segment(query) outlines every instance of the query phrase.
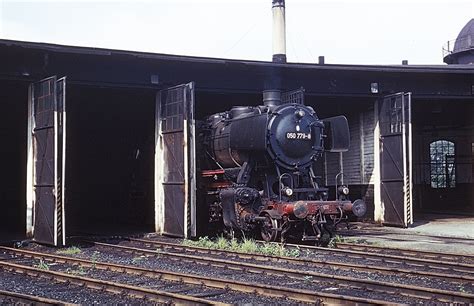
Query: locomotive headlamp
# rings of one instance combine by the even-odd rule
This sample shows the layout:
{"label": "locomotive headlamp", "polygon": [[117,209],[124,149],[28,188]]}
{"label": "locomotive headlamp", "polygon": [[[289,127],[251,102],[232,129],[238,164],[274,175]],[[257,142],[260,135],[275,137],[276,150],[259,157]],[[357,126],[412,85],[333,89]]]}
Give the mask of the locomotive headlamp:
{"label": "locomotive headlamp", "polygon": [[295,113],[295,116],[299,119],[303,118],[305,115],[305,111],[301,109],[299,111],[298,109]]}
{"label": "locomotive headlamp", "polygon": [[308,214],[308,206],[306,202],[302,201],[299,201],[295,203],[293,209],[293,213],[296,217],[300,219],[304,219]]}
{"label": "locomotive headlamp", "polygon": [[287,187],[286,186],[283,190],[283,192],[284,192],[286,196],[292,196],[293,194],[293,190],[291,188]]}
{"label": "locomotive headlamp", "polygon": [[349,189],[347,186],[343,185],[344,186],[339,186],[338,189],[337,188],[339,194],[348,195],[350,190]]}
{"label": "locomotive headlamp", "polygon": [[347,186],[343,186],[342,188],[342,192],[344,195],[348,195],[349,193],[349,188]]}

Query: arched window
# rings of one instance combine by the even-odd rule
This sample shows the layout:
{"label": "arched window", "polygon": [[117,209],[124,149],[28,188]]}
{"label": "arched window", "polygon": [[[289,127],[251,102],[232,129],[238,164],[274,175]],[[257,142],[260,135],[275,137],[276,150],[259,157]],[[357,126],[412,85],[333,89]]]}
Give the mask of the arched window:
{"label": "arched window", "polygon": [[431,187],[434,188],[454,188],[456,183],[455,164],[455,145],[453,142],[445,140],[438,140],[430,143],[430,159]]}

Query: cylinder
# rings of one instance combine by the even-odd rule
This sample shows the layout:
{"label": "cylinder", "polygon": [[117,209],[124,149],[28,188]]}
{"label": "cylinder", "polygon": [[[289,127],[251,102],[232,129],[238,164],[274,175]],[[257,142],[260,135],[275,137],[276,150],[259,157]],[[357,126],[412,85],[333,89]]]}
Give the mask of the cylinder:
{"label": "cylinder", "polygon": [[277,62],[286,63],[286,45],[285,12],[285,4],[284,0],[273,0],[272,3],[273,27],[273,62]]}

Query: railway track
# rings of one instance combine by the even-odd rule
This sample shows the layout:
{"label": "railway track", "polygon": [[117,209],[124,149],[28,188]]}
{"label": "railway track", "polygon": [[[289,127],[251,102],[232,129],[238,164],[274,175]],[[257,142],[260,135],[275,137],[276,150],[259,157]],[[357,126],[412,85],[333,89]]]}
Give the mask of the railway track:
{"label": "railway track", "polygon": [[[127,238],[128,240],[145,244],[148,247],[157,247],[177,251],[184,251],[204,254],[227,255],[231,255],[243,259],[252,259],[264,262],[275,261],[282,263],[283,262],[291,264],[311,266],[320,265],[328,265],[342,269],[346,269],[369,272],[377,272],[391,274],[400,273],[414,275],[422,277],[430,277],[459,282],[474,282],[474,273],[465,275],[457,273],[450,274],[447,269],[443,267],[439,267],[440,272],[422,271],[417,271],[412,269],[388,267],[373,265],[356,264],[347,262],[332,261],[310,258],[299,258],[276,256],[249,254],[231,251],[213,250],[205,248],[184,246],[180,244],[145,239]],[[304,246],[294,245],[288,245],[291,247],[297,247],[301,249],[305,248]],[[332,249],[321,248],[326,251]],[[310,246],[309,250],[314,250]]]}
{"label": "railway track", "polygon": [[[150,240],[134,239],[129,240],[140,243],[143,243],[143,247],[134,247],[98,242],[94,242],[95,244],[103,247],[119,249],[131,253],[163,256],[176,261],[182,261],[235,270],[281,277],[287,279],[295,279],[314,282],[323,282],[328,283],[335,287],[342,286],[369,291],[384,295],[397,295],[425,301],[433,301],[451,303],[470,303],[474,302],[474,295],[469,293],[457,292],[416,286],[376,281],[343,276],[325,274],[313,272],[307,269],[288,269],[267,265],[263,265],[261,261],[277,260],[281,258],[258,255],[242,254],[240,255],[259,260],[258,264],[218,258],[201,255],[213,252],[221,255],[230,253],[226,251],[214,251],[200,248],[175,245],[173,247],[177,248],[178,252],[172,252],[158,251],[149,248],[165,244],[170,248],[170,243],[155,242]],[[192,255],[182,251],[189,251],[196,253]]]}
{"label": "railway track", "polygon": [[337,249],[350,250],[356,251],[369,252],[373,254],[384,254],[408,257],[420,258],[445,262],[449,262],[464,263],[468,267],[474,267],[474,255],[434,252],[402,249],[360,244],[348,243],[337,243]]}
{"label": "railway track", "polygon": [[[9,262],[0,259],[0,268],[5,271],[56,281],[62,283],[74,284],[95,290],[99,290],[121,295],[125,295],[137,300],[137,302],[142,301],[171,304],[190,304],[213,305],[224,305],[224,304],[213,301],[181,294],[149,289],[136,286],[132,286],[125,284],[113,282],[87,277],[32,267],[28,265]],[[12,252],[16,249],[12,249],[7,252]],[[48,255],[43,255],[44,259]]]}
{"label": "railway track", "polygon": [[[339,296],[335,294],[318,293],[313,291],[289,288],[278,286],[252,283],[252,284],[233,280],[219,279],[204,276],[181,273],[124,265],[80,259],[66,256],[62,256],[46,253],[42,253],[5,247],[0,247],[0,250],[7,254],[19,257],[43,260],[48,262],[61,263],[66,263],[72,265],[77,265],[86,268],[92,268],[100,270],[143,276],[166,281],[180,282],[186,284],[206,286],[215,291],[211,291],[214,296],[227,293],[230,290],[246,293],[256,294],[267,297],[278,298],[287,298],[296,302],[313,303],[330,303],[371,304],[382,304],[385,302],[381,300]],[[192,300],[188,302],[205,304],[211,301],[197,300]],[[157,254],[155,251],[153,255]]]}
{"label": "railway track", "polygon": [[[371,251],[369,246],[365,252],[362,247],[359,249],[347,247],[348,248],[328,248],[313,246],[305,246],[293,244],[286,244],[284,245],[290,248],[297,248],[301,250],[306,250],[317,253],[322,253],[331,254],[331,256],[338,257],[360,259],[370,260],[375,262],[388,263],[396,263],[416,268],[417,267],[423,267],[438,271],[443,274],[450,273],[458,275],[460,274],[470,277],[474,276],[474,264],[470,263],[451,261],[444,259],[423,258],[426,257],[423,253],[432,254],[436,254],[429,252],[423,252],[404,250],[405,255],[384,253],[380,251],[383,247],[377,248],[378,252]],[[411,256],[406,255],[411,252]],[[456,254],[447,254],[451,256]],[[398,249],[390,249],[394,251]]]}
{"label": "railway track", "polygon": [[0,290],[0,298],[6,300],[2,303],[9,304],[13,304],[17,305],[20,304],[24,304],[31,305],[29,304],[44,305],[75,305],[63,301],[41,297],[37,296],[10,291]]}

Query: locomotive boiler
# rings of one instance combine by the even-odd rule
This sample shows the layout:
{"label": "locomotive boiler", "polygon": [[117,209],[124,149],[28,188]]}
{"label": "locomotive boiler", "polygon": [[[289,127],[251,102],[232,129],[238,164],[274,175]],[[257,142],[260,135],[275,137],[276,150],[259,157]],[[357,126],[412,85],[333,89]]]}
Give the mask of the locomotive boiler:
{"label": "locomotive boiler", "polygon": [[320,186],[313,165],[325,152],[340,152],[347,151],[349,144],[349,132],[347,120],[344,115],[320,120],[313,108],[297,102],[282,101],[280,91],[276,90],[263,91],[263,106],[236,106],[227,111],[209,116],[203,125],[201,135],[207,159],[202,175],[209,215],[210,224],[227,232],[242,233],[246,235],[259,235],[265,241],[285,241],[289,239],[304,240],[312,240],[319,244],[327,243],[333,234],[337,224],[352,215],[359,217],[366,213],[366,205],[362,200],[350,201],[347,185],[336,186],[336,198],[329,201],[328,188]]}

